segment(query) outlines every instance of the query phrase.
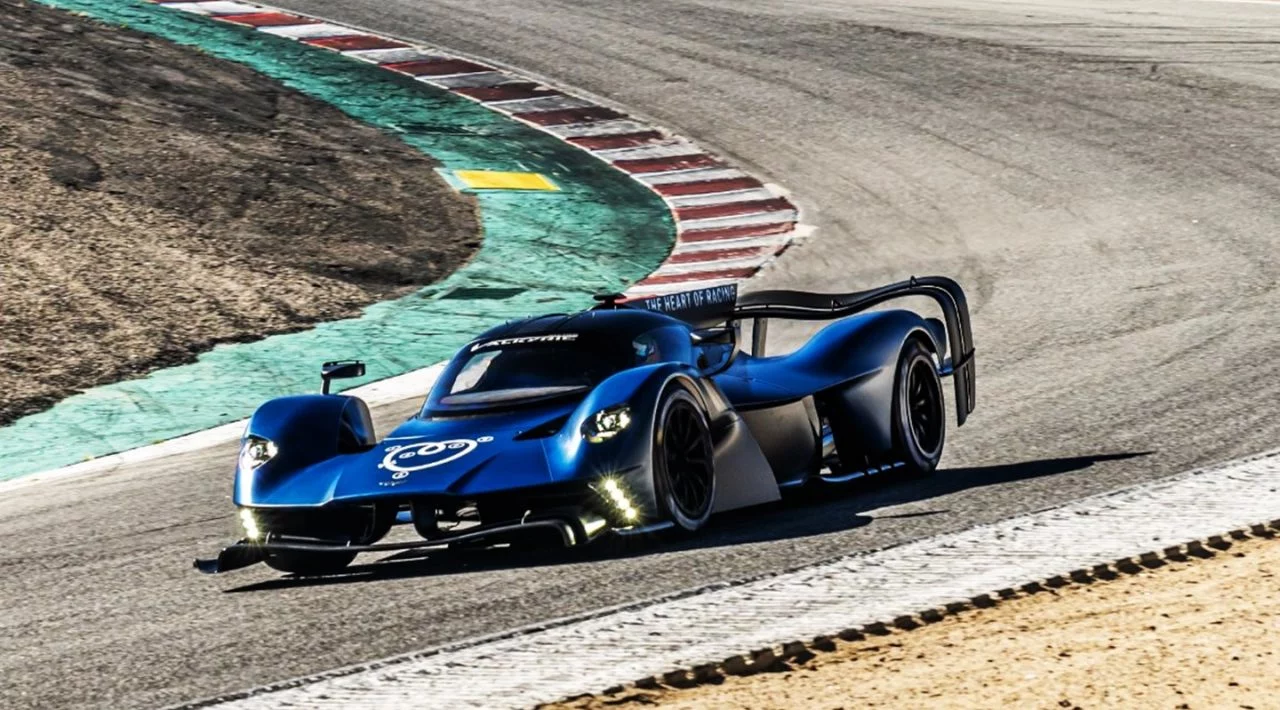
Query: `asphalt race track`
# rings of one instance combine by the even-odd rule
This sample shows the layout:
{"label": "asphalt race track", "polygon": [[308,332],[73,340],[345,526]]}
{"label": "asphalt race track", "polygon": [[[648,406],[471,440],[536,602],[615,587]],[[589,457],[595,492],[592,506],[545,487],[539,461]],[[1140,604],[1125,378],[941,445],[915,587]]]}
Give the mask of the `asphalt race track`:
{"label": "asphalt race track", "polygon": [[[281,5],[499,60],[586,90],[704,143],[794,191],[819,231],[750,284],[848,290],[915,273],[954,274],[971,290],[979,357],[979,410],[963,430],[952,430],[945,468],[932,479],[870,486],[851,497],[752,512],[722,520],[693,543],[618,557],[406,561],[329,580],[286,580],[263,568],[210,579],[190,570],[190,560],[234,536],[229,496],[234,444],[99,476],[23,488],[0,501],[0,598],[0,706],[150,706],[192,699],[722,580],[743,577],[995,520],[1117,487],[1276,447],[1280,440],[1280,359],[1276,358],[1280,265],[1280,4],[1256,0],[841,1],[431,0],[284,0]],[[411,402],[381,409],[380,430],[417,406]]]}

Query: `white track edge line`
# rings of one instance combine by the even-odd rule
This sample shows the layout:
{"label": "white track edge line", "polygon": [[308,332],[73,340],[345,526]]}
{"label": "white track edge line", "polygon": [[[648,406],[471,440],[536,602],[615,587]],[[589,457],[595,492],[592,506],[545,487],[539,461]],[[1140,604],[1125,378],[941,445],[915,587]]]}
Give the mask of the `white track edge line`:
{"label": "white track edge line", "polygon": [[794,241],[800,236],[794,231],[784,233],[697,242],[678,242],[672,253],[673,257],[680,254],[750,248],[764,248],[768,247],[779,248]]}
{"label": "white track edge line", "polygon": [[[242,419],[152,444],[98,457],[85,461],[0,482],[0,494],[5,494],[27,486],[111,471],[124,465],[140,463],[179,454],[184,454],[236,440],[241,436],[248,419]],[[340,393],[361,397],[371,406],[391,403],[418,396],[424,396],[446,363],[441,362],[430,366],[366,384]],[[228,461],[228,473],[233,463]]]}

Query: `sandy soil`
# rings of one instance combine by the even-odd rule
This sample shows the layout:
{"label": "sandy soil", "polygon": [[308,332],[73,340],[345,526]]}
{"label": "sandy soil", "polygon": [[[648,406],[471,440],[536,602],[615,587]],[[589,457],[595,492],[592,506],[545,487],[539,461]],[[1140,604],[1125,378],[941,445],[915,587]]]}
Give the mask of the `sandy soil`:
{"label": "sandy soil", "polygon": [[917,630],[839,646],[835,653],[821,654],[803,666],[686,690],[630,690],[613,697],[586,698],[555,707],[563,709],[659,707],[703,710],[709,708],[1085,708],[1280,708],[1280,540],[1240,542],[1212,559],[1170,565],[1132,577],[1015,599],[992,609],[969,612]]}
{"label": "sandy soil", "polygon": [[18,0],[0,1],[0,328],[0,424],[38,410],[78,390],[187,361],[219,342],[248,340],[358,313],[360,308],[438,279],[460,266],[480,244],[474,203],[448,189],[434,172],[435,162],[394,139],[241,67],[152,38]]}

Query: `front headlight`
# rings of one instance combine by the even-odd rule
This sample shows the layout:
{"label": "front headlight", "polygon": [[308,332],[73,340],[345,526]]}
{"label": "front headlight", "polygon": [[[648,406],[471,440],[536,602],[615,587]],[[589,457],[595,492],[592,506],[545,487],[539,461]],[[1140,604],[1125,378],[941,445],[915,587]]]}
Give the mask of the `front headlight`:
{"label": "front headlight", "polygon": [[258,468],[273,458],[278,452],[276,445],[269,440],[261,437],[249,435],[244,438],[239,456],[238,467],[241,472],[250,472]]}
{"label": "front headlight", "polygon": [[614,477],[602,477],[594,488],[603,497],[608,501],[616,512],[627,525],[636,523],[640,516],[639,511],[620,480]]}
{"label": "front headlight", "polygon": [[586,420],[583,426],[583,434],[590,443],[600,443],[616,436],[628,427],[632,420],[630,407],[624,404],[608,408],[597,412]]}
{"label": "front headlight", "polygon": [[239,512],[240,523],[245,533],[246,538],[251,541],[257,541],[261,539],[262,533],[257,521],[252,510],[247,508],[241,508]]}

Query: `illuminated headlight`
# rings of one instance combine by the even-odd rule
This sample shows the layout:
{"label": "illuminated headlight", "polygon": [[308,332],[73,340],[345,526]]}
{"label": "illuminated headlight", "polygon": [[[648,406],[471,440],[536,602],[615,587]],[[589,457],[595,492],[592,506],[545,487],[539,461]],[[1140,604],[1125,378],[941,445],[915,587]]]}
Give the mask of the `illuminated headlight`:
{"label": "illuminated headlight", "polygon": [[609,502],[620,516],[629,523],[638,521],[640,516],[638,511],[618,479],[614,478],[601,478],[597,489]]}
{"label": "illuminated headlight", "polygon": [[599,443],[612,439],[628,427],[632,420],[630,408],[626,405],[617,405],[597,412],[584,423],[583,434],[590,443]]}
{"label": "illuminated headlight", "polygon": [[245,437],[240,451],[238,467],[241,472],[250,472],[258,468],[273,458],[277,453],[277,448],[274,443],[264,438],[250,435]]}
{"label": "illuminated headlight", "polygon": [[255,518],[252,510],[247,508],[240,508],[239,515],[241,525],[244,530],[246,538],[251,541],[259,541],[262,537],[262,533]]}

